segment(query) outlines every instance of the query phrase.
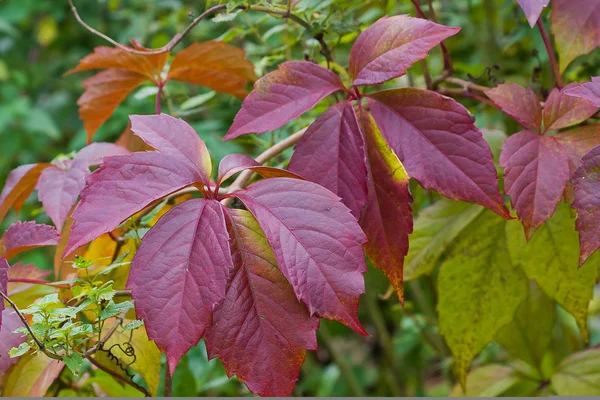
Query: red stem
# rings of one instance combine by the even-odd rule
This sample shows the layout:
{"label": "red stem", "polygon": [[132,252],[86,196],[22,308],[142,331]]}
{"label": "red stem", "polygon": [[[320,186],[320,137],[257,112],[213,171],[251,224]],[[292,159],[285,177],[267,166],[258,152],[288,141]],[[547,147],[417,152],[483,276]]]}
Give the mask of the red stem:
{"label": "red stem", "polygon": [[537,22],[538,27],[548,54],[556,80],[556,82],[558,89],[563,89],[563,83],[558,64],[548,35],[545,29],[541,18],[539,18]]}
{"label": "red stem", "polygon": [[157,87],[158,85],[158,91],[156,97],[156,114],[161,114],[161,102],[162,90],[165,83],[166,82],[158,82]]}
{"label": "red stem", "polygon": [[[443,55],[444,65],[444,70],[448,72],[450,76],[453,72],[453,65],[451,57],[445,45],[443,40],[440,45]],[[421,0],[412,0],[413,5],[415,6],[416,12],[418,17],[425,19],[429,19],[422,9],[419,3]],[[430,0],[428,2],[433,22],[437,22],[437,18],[436,18],[434,9]]]}
{"label": "red stem", "polygon": [[47,285],[59,288],[70,288],[70,286],[66,284],[54,284],[51,282],[43,280],[38,279],[24,278],[9,278],[8,281],[10,283],[25,283],[43,285]]}

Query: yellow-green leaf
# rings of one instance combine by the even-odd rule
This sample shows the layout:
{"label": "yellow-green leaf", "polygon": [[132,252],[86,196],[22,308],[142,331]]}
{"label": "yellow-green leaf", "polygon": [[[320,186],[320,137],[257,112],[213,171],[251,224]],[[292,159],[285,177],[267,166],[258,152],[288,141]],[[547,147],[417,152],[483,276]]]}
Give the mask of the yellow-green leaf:
{"label": "yellow-green leaf", "polygon": [[63,369],[64,363],[51,359],[41,352],[35,355],[26,355],[20,358],[18,362],[10,372],[7,378],[3,393],[3,397],[40,397],[44,396],[49,387]]}
{"label": "yellow-green leaf", "polygon": [[466,387],[467,372],[472,360],[487,344],[493,340],[500,329],[512,320],[518,307],[526,297],[528,282],[522,270],[512,263],[508,250],[506,232],[507,221],[487,209],[470,223],[454,242],[441,266],[438,283],[439,297],[438,307],[440,332],[448,344],[454,357],[455,369],[460,379],[462,387]]}
{"label": "yellow-green leaf", "polygon": [[463,391],[460,385],[455,386],[450,395],[452,397],[497,397],[501,395],[510,388],[519,382],[519,377],[512,368],[497,364],[491,364],[475,369],[468,374],[468,381],[466,393]]}
{"label": "yellow-green leaf", "polygon": [[510,252],[514,262],[520,264],[529,278],[535,280],[543,291],[550,297],[554,299],[566,310],[574,316],[586,342],[589,338],[587,326],[588,305],[593,296],[593,289],[598,272],[598,255],[591,256],[583,266],[578,267],[579,251],[578,236],[575,230],[575,219],[571,218],[570,209],[566,204],[559,204],[554,214],[536,233],[530,242],[526,243],[524,235],[518,224],[509,224]]}
{"label": "yellow-green leaf", "polygon": [[600,396],[600,349],[594,349],[590,350],[585,350],[574,354],[563,360],[557,368],[555,373],[551,379],[552,385],[555,391],[561,396]]}
{"label": "yellow-green leaf", "polygon": [[464,202],[459,202],[443,199],[421,212],[415,221],[414,232],[409,238],[410,248],[405,260],[404,273],[404,280],[408,281],[431,273],[444,252],[469,223],[484,211],[484,207]]}

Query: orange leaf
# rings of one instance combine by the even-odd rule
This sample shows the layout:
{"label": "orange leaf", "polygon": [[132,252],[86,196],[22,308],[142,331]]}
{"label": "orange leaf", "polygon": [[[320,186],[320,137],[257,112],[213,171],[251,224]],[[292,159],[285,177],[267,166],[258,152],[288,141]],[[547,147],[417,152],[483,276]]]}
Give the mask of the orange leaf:
{"label": "orange leaf", "polygon": [[90,142],[94,134],[97,130],[111,115],[116,108],[125,98],[130,92],[146,80],[146,78],[140,74],[123,69],[111,69],[113,68],[101,72],[84,81],[83,85],[86,89],[82,96],[78,100],[80,118],[84,121],[84,126],[87,133],[87,141]]}
{"label": "orange leaf", "polygon": [[42,171],[52,164],[46,163],[31,164],[23,165],[15,169],[9,174],[5,185],[0,195],[0,222],[12,206],[18,214],[22,205],[34,189]]}
{"label": "orange leaf", "polygon": [[176,55],[171,65],[167,78],[208,87],[215,90],[231,94],[239,98],[243,98],[247,95],[246,85],[256,80],[253,64],[245,58],[245,51],[220,41],[208,41],[193,44]]}

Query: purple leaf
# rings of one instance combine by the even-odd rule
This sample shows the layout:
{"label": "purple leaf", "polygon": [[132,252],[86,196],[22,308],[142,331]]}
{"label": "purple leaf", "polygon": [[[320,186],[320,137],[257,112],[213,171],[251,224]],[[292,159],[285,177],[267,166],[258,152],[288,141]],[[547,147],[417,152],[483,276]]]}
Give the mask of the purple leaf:
{"label": "purple leaf", "polygon": [[414,63],[427,57],[428,51],[439,44],[445,39],[459,32],[460,28],[449,27],[437,24],[424,19],[416,18],[404,15],[389,17],[383,17],[368,28],[358,37],[352,48],[349,63],[349,73],[354,78],[353,86],[379,84],[405,74],[407,69]]}
{"label": "purple leaf", "polygon": [[277,168],[263,166],[253,159],[243,154],[231,154],[224,157],[219,164],[217,184],[220,186],[223,182],[232,176],[246,169],[253,171],[265,178],[280,177],[284,177],[298,179],[304,179],[304,178],[292,172]]}
{"label": "purple leaf", "polygon": [[141,152],[130,155],[110,157],[104,160],[104,164],[86,178],[87,186],[80,192],[81,200],[75,209],[72,216],[74,220],[68,244],[62,257],[66,256],[81,246],[93,240],[102,234],[113,230],[129,217],[152,203],[173,192],[202,180],[196,168],[188,163],[183,163],[177,159],[155,152]]}
{"label": "purple leaf", "polygon": [[330,94],[339,90],[345,90],[341,81],[335,73],[312,62],[294,62],[281,63],[278,70],[272,72],[257,81],[253,91],[247,96],[234,120],[233,124],[223,140],[229,140],[248,133],[262,133],[276,129],[314,107],[317,103]]}
{"label": "purple leaf", "polygon": [[243,202],[259,223],[272,248],[279,267],[294,289],[296,296],[308,306],[311,315],[316,314],[324,318],[342,322],[359,333],[367,334],[357,318],[359,295],[364,293],[364,282],[362,274],[367,271],[362,246],[367,239],[349,210],[340,202],[338,197],[326,189],[312,182],[282,178],[275,178],[257,182],[240,191],[233,194]]}
{"label": "purple leaf", "polygon": [[563,92],[567,95],[587,100],[593,104],[596,108],[600,107],[600,77],[592,77],[591,82],[587,82],[580,84],[576,84],[571,87],[566,88]]}
{"label": "purple leaf", "polygon": [[544,132],[566,128],[580,123],[586,120],[594,114],[595,114],[598,108],[586,100],[569,96],[567,92],[577,84],[570,84],[561,91],[557,89],[553,89],[545,102],[543,114],[544,128]]}
{"label": "purple leaf", "polygon": [[[0,290],[3,294],[8,295],[8,273],[9,265],[7,259],[3,257],[0,257]],[[3,331],[2,326],[5,307],[5,302],[3,297],[0,301],[0,332]]]}
{"label": "purple leaf", "polygon": [[535,26],[540,16],[543,9],[548,6],[550,0],[517,0],[517,1],[523,10],[527,18],[528,22],[531,27]]}
{"label": "purple leaf", "polygon": [[184,121],[170,116],[166,114],[158,115],[134,115],[130,116],[131,124],[131,130],[148,144],[162,154],[169,156],[196,169],[203,178],[203,184],[208,185],[210,181],[212,166],[210,155],[206,146],[191,126]]}
{"label": "purple leaf", "polygon": [[[20,333],[12,333],[17,329],[23,326],[21,321],[17,315],[12,310],[6,309],[1,311],[0,318],[0,375],[8,371],[11,366],[17,362],[19,358],[10,358],[9,353],[12,347],[17,347],[26,340],[25,336]],[[0,305],[1,310],[4,306],[4,300],[2,300],[2,305]],[[2,274],[0,265],[0,276]]]}
{"label": "purple leaf", "polygon": [[92,143],[82,149],[74,156],[73,160],[76,162],[80,161],[84,163],[86,167],[96,166],[102,164],[103,158],[105,157],[131,154],[131,152],[124,147],[111,143],[97,142],[99,143]]}
{"label": "purple leaf", "polygon": [[567,154],[556,138],[549,136],[542,136],[532,131],[523,131],[509,137],[503,144],[500,159],[500,165],[505,168],[505,192],[511,196],[511,202],[523,224],[527,240],[530,240],[534,233],[553,213],[564,192],[570,174]]}
{"label": "purple leaf", "polygon": [[541,132],[542,122],[542,108],[539,100],[533,90],[525,88],[513,83],[502,84],[492,89],[486,90],[485,94],[492,100],[506,113],[516,120],[522,126],[527,129],[537,132]]}
{"label": "purple leaf", "polygon": [[431,188],[452,199],[472,202],[489,208],[503,217],[510,218],[510,214],[504,205],[504,201],[498,190],[498,180],[490,148],[474,124],[474,119],[465,108],[454,100],[430,91],[415,89],[395,89],[376,93],[371,96],[377,101],[370,101],[371,112],[385,139],[401,161],[410,177],[414,178],[427,189]]}
{"label": "purple leaf", "polygon": [[317,350],[315,330],[320,326],[318,318],[310,316],[305,306],[297,300],[292,288],[278,268],[272,251],[262,231],[250,213],[244,210],[228,209],[232,252],[235,268],[223,302],[215,309],[213,325],[206,332],[206,345],[209,358],[219,357],[225,366],[229,376],[235,375],[248,386],[251,392],[263,396],[291,396],[301,365],[305,361],[306,349]]}
{"label": "purple leaf", "polygon": [[577,210],[578,216],[576,225],[580,238],[580,255],[579,264],[582,265],[600,246],[600,225],[598,221],[600,217],[600,180],[597,172],[600,168],[600,146],[597,146],[584,156],[581,164],[573,176],[575,187],[575,193],[573,207]]}
{"label": "purple leaf", "polygon": [[37,185],[38,197],[42,203],[46,213],[51,219],[58,230],[61,231],[64,223],[71,209],[76,202],[80,191],[85,185],[85,178],[89,171],[87,165],[87,161],[80,160],[70,164],[70,168],[66,170],[53,166],[47,168],[42,172]]}
{"label": "purple leaf", "polygon": [[361,211],[367,200],[367,172],[365,161],[364,139],[359,129],[355,113],[351,102],[343,102],[329,108],[310,126],[296,147],[289,164],[288,169],[313,182],[318,183],[341,197],[345,205],[349,207],[355,217],[359,220]]}
{"label": "purple leaf", "polygon": [[141,245],[132,263],[127,287],[131,289],[135,305],[137,317],[144,320],[149,339],[154,340],[159,348],[166,353],[170,372],[173,373],[179,360],[191,347],[196,345],[203,335],[205,328],[211,323],[214,306],[224,298],[229,275],[233,267],[229,244],[229,240],[222,207],[220,203],[214,200],[192,199],[175,207],[165,214],[144,237]]}
{"label": "purple leaf", "polygon": [[4,233],[2,239],[2,248],[1,255],[7,259],[9,259],[26,250],[37,247],[48,246],[53,246],[57,245],[60,238],[59,234],[54,227],[47,225],[37,224],[33,221],[23,222],[18,221],[10,226]]}

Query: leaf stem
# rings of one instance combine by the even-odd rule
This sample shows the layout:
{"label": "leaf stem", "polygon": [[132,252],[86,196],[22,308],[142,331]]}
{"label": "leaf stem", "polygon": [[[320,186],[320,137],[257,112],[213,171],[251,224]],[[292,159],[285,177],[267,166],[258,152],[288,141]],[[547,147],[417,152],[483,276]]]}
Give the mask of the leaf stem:
{"label": "leaf stem", "polygon": [[162,93],[165,82],[159,82],[157,86],[158,90],[156,96],[156,114],[161,114],[161,101]]}
{"label": "leaf stem", "polygon": [[546,49],[547,51],[555,78],[557,87],[560,91],[563,87],[563,83],[562,78],[558,64],[551,43],[550,39],[546,31],[541,18],[539,18],[537,22],[538,27]]}
{"label": "leaf stem", "polygon": [[11,283],[26,283],[40,285],[47,285],[52,286],[58,288],[63,288],[67,289],[71,287],[67,284],[55,284],[52,282],[44,280],[39,279],[25,278],[9,278],[8,282]]}
{"label": "leaf stem", "polygon": [[164,393],[163,397],[172,397],[172,377],[168,366],[165,366],[164,377]]}

